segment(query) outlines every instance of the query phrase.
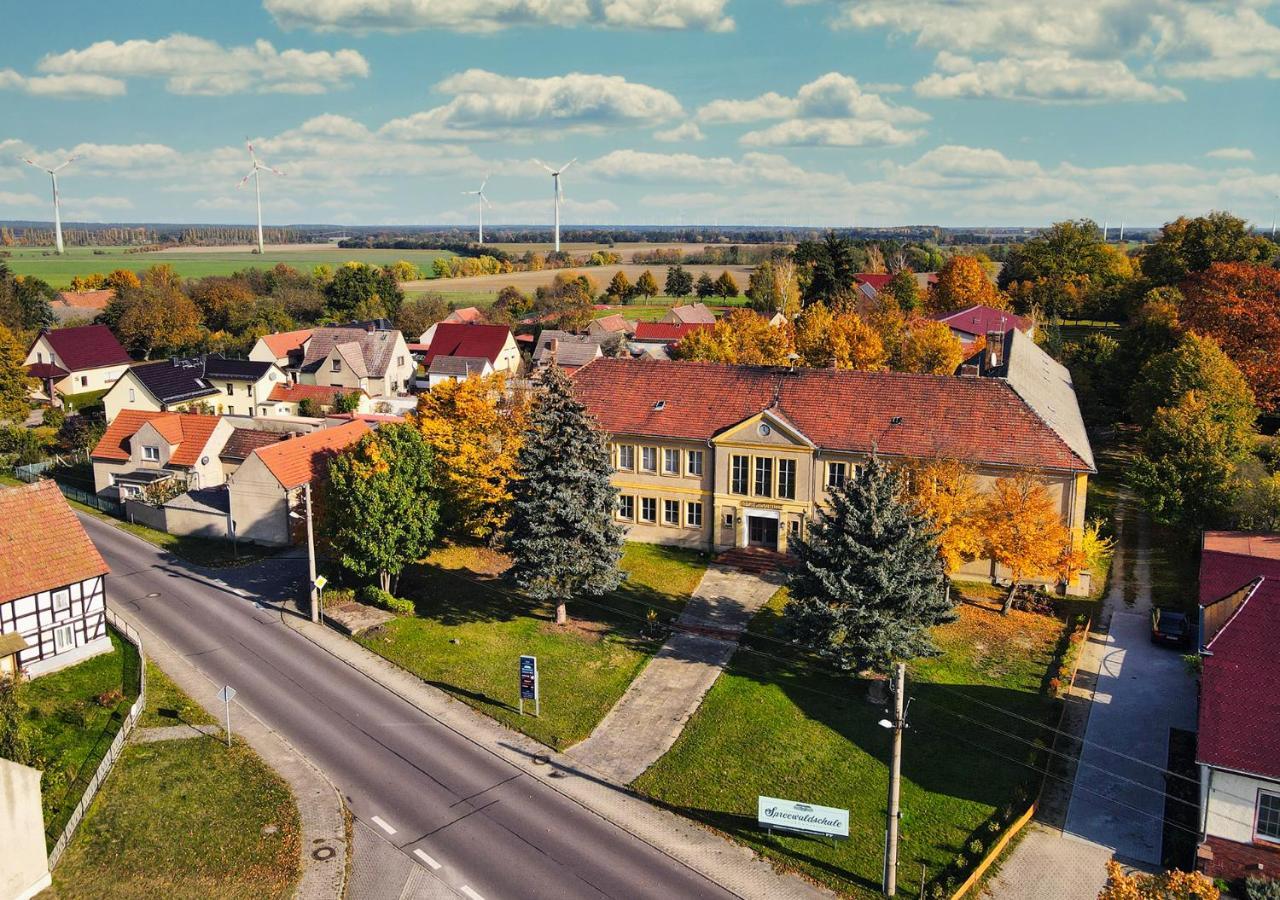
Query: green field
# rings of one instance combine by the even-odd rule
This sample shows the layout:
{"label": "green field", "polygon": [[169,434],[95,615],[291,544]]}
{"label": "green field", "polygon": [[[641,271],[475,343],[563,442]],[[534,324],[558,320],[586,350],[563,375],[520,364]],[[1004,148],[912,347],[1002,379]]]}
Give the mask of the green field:
{"label": "green field", "polygon": [[303,272],[322,264],[334,266],[353,260],[382,265],[405,259],[424,269],[429,269],[435,258],[453,255],[446,251],[426,250],[345,250],[326,245],[304,246],[292,245],[273,250],[269,245],[264,255],[238,249],[204,248],[155,252],[128,252],[126,247],[70,247],[62,257],[47,248],[10,248],[1,260],[16,274],[40,277],[58,289],[66,289],[73,277],[99,273],[105,274],[119,268],[141,271],[158,264],[170,264],[182,277],[201,277],[211,275],[226,275],[248,267],[268,268],[282,262]]}

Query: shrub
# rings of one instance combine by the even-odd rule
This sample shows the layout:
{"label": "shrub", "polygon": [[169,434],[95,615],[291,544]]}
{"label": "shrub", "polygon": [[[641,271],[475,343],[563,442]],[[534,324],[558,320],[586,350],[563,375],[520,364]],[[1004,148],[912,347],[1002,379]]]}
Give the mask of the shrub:
{"label": "shrub", "polygon": [[83,700],[76,700],[60,707],[58,713],[61,720],[65,723],[74,727],[85,727],[87,723],[87,703]]}
{"label": "shrub", "polygon": [[97,695],[96,701],[99,706],[105,708],[113,708],[122,701],[124,696],[122,690],[114,688]]}
{"label": "shrub", "polygon": [[355,593],[353,589],[349,588],[333,588],[323,592],[322,597],[322,607],[327,608],[334,607],[345,603],[352,602],[355,598]]}
{"label": "shrub", "polygon": [[50,408],[45,410],[43,417],[43,424],[48,427],[56,429],[61,429],[66,419],[66,412],[61,408]]}
{"label": "shrub", "polygon": [[397,615],[412,615],[415,611],[415,606],[411,601],[396,597],[376,586],[369,585],[361,588],[358,593],[358,598],[362,603],[384,609]]}
{"label": "shrub", "polygon": [[1244,883],[1244,895],[1247,900],[1280,900],[1280,881],[1261,877],[1247,877]]}

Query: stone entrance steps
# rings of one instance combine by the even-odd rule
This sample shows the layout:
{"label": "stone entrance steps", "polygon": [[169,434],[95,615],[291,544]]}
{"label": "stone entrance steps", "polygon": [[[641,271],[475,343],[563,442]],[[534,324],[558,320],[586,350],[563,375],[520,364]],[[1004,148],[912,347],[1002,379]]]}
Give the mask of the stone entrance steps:
{"label": "stone entrance steps", "polygon": [[755,547],[735,548],[723,552],[715,558],[715,563],[753,574],[763,574],[787,568],[795,563],[795,559],[790,555]]}

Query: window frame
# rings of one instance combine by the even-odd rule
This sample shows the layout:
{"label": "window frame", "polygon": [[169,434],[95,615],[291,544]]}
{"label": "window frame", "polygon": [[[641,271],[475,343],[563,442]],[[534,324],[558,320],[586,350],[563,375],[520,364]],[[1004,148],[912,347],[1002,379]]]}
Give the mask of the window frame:
{"label": "window frame", "polygon": [[618,496],[619,503],[617,511],[617,518],[626,521],[634,521],[636,508],[635,499],[634,495],[624,494]]}
{"label": "window frame", "polygon": [[[75,632],[72,622],[53,627],[54,650],[55,654],[62,653],[67,651],[76,647]],[[64,633],[70,637],[65,643],[58,638]]]}
{"label": "window frame", "polygon": [[769,498],[773,497],[775,467],[773,456],[758,456],[753,459],[752,474],[752,480],[753,496]]}
{"label": "window frame", "polygon": [[[55,616],[60,613],[69,612],[71,607],[71,598],[69,586],[61,589],[56,589],[51,592],[51,610]],[[60,606],[60,598],[62,602]]]}
{"label": "window frame", "polygon": [[331,367],[330,371],[334,373],[341,372],[342,370],[342,364],[341,359],[336,358],[331,360]]}
{"label": "window frame", "polygon": [[160,454],[159,447],[154,445],[143,445],[141,454],[143,461],[149,461],[160,462]]}
{"label": "window frame", "polygon": [[662,524],[666,526],[680,527],[681,519],[680,501],[664,498],[662,502]]}
{"label": "window frame", "polygon": [[[1271,843],[1280,843],[1280,793],[1259,788],[1257,794],[1253,831],[1254,839]],[[1261,828],[1263,817],[1263,799],[1273,801],[1274,805],[1274,818],[1276,829],[1274,834],[1263,832]]]}
{"label": "window frame", "polygon": [[[750,456],[743,454],[732,454],[729,461],[730,465],[730,486],[729,493],[747,497],[750,486],[751,470]],[[740,461],[742,465],[741,481],[739,475],[737,469]]]}
{"label": "window frame", "polygon": [[662,453],[662,469],[661,474],[675,476],[680,474],[681,466],[680,467],[681,457],[680,449],[675,448],[663,448]]}
{"label": "window frame", "polygon": [[[826,489],[829,491],[841,488],[847,481],[849,476],[848,463],[843,461],[827,461],[826,464],[827,469],[825,483]],[[840,473],[839,480],[835,480],[834,475],[838,468]]]}
{"label": "window frame", "polygon": [[[705,462],[704,451],[699,449],[686,450],[685,474],[690,477],[702,477],[705,470]],[[695,458],[697,460],[696,471],[694,465]]]}
{"label": "window frame", "polygon": [[640,506],[637,521],[647,524],[657,524],[657,500],[653,497],[642,497],[640,500]]}
{"label": "window frame", "polygon": [[[652,474],[656,474],[658,470],[658,455],[656,446],[642,446],[640,456],[640,467],[638,471]],[[652,460],[652,464],[646,463],[646,457],[651,456]]]}
{"label": "window frame", "polygon": [[[703,505],[701,501],[685,501],[685,527],[701,529],[703,526]],[[696,522],[693,514],[696,509]]]}
{"label": "window frame", "polygon": [[[625,471],[634,471],[636,467],[636,461],[635,446],[628,444],[617,444],[617,469]],[[629,461],[624,463],[623,452],[629,452]]]}
{"label": "window frame", "polygon": [[[796,500],[796,484],[798,467],[795,459],[787,458],[778,458],[776,478],[777,490],[776,495],[778,499]],[[784,483],[783,469],[789,470],[789,476]],[[784,485],[788,488],[784,492]]]}

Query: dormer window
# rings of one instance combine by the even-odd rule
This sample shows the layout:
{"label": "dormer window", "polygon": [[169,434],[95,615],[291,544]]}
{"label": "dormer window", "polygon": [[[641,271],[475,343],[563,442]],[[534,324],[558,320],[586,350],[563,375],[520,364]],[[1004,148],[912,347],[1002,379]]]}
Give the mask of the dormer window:
{"label": "dormer window", "polygon": [[159,461],[160,457],[159,449],[157,446],[147,445],[142,446],[142,457],[144,461]]}
{"label": "dormer window", "polygon": [[342,372],[342,367],[341,360],[336,358],[331,361],[331,372]]}

